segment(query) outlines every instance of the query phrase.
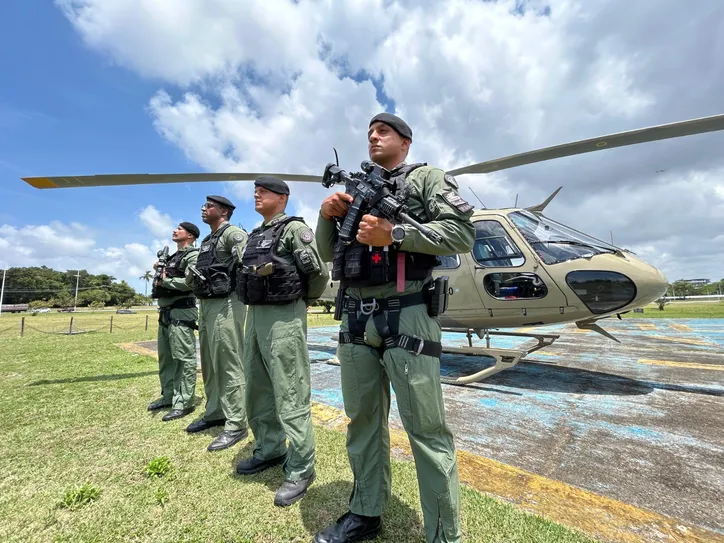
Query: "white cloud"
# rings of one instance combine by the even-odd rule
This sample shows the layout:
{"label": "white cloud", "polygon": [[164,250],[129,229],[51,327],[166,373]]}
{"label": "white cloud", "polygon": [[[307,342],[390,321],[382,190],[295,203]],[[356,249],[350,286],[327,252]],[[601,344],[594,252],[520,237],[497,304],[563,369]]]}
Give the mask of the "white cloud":
{"label": "white cloud", "polygon": [[[447,2],[363,0],[248,1],[224,0],[55,0],[87,45],[118,63],[164,86],[149,98],[149,114],[158,132],[203,168],[219,171],[321,172],[337,147],[344,168],[356,169],[366,153],[365,135],[369,118],[392,102],[416,134],[410,159],[450,168],[573,140],[721,112],[723,42],[719,28],[723,9],[719,0],[701,0],[695,9],[677,0],[649,2],[577,0],[505,1],[451,0]],[[639,248],[671,277],[716,275],[724,263],[721,250],[700,232],[717,233],[724,225],[722,186],[724,134],[716,133],[570,157],[483,176],[461,176],[462,196],[472,199],[471,186],[487,206],[512,206],[517,193],[521,206],[540,202],[560,184],[565,188],[547,210],[553,217],[606,240],[613,229],[617,243]],[[292,210],[315,223],[319,203],[328,191],[313,185],[292,185]],[[234,193],[243,200],[251,199],[251,184],[234,183]]]}
{"label": "white cloud", "polygon": [[141,221],[152,234],[163,239],[170,239],[172,232],[178,223],[173,220],[168,214],[161,213],[157,208],[152,205],[148,205],[139,212],[139,217]]}

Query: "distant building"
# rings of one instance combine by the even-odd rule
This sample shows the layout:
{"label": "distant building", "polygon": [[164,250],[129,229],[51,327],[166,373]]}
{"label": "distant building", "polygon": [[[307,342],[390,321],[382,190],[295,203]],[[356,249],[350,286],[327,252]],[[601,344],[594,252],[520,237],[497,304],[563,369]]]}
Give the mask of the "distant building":
{"label": "distant building", "polygon": [[694,286],[703,286],[711,283],[709,279],[703,279],[699,278],[701,279],[683,279],[681,280],[682,282],[690,284]]}

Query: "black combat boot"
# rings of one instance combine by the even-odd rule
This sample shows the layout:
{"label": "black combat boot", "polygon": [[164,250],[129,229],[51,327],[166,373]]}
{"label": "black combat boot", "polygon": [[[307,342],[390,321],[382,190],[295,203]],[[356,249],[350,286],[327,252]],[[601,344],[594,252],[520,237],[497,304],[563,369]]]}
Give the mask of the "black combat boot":
{"label": "black combat boot", "polygon": [[337,523],[316,534],[314,538],[314,543],[351,543],[374,539],[378,534],[381,528],[381,517],[373,517],[357,515],[351,512],[347,512],[337,520]]}
{"label": "black combat boot", "polygon": [[313,471],[309,477],[295,481],[285,480],[281,487],[278,490],[275,495],[274,504],[279,507],[284,507],[292,505],[304,497],[309,486],[313,483],[316,478],[316,473]]}
{"label": "black combat boot", "polygon": [[245,429],[232,431],[233,430],[225,430],[218,436],[217,436],[207,448],[208,451],[215,451],[227,449],[248,436],[248,428],[243,428]]}

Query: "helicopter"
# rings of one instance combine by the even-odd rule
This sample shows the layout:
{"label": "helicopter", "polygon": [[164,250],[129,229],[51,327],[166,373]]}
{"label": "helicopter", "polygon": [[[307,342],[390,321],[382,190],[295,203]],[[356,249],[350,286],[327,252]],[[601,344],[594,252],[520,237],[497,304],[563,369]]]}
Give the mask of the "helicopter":
{"label": "helicopter", "polygon": [[[579,329],[595,331],[614,341],[619,341],[597,323],[649,304],[665,294],[669,283],[663,273],[628,250],[595,238],[549,218],[542,213],[563,187],[558,187],[544,202],[534,206],[496,209],[475,209],[471,219],[475,227],[475,244],[469,253],[440,257],[432,276],[447,276],[449,300],[447,310],[437,317],[443,332],[464,333],[469,346],[443,346],[444,353],[493,357],[495,364],[458,377],[440,377],[447,384],[463,385],[478,382],[515,365],[526,356],[553,343],[560,335],[502,330],[533,327],[574,322]],[[451,176],[488,173],[558,158],[625,146],[716,131],[724,130],[724,114],[720,114],[581,140],[504,157],[446,171]],[[21,177],[23,181],[38,189],[47,189],[169,183],[223,181],[252,181],[261,175],[272,175],[291,182],[322,182],[322,175],[276,173],[175,173],[171,174],[114,174],[44,177]],[[497,335],[528,338],[535,341],[515,348],[491,348],[490,338]],[[332,280],[320,299],[334,301],[338,284]],[[486,341],[486,347],[472,346],[473,334]]]}

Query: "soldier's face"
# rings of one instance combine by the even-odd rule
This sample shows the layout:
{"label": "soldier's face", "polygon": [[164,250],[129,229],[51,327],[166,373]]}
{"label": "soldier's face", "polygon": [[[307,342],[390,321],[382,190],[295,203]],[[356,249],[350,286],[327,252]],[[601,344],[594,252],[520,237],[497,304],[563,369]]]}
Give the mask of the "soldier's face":
{"label": "soldier's face", "polygon": [[207,224],[219,220],[223,216],[221,206],[220,206],[214,202],[207,200],[205,204],[201,207],[201,217],[203,222]]}
{"label": "soldier's face", "polygon": [[381,165],[391,160],[395,160],[405,156],[409,148],[410,141],[400,135],[388,125],[380,122],[374,122],[368,131],[368,148],[370,160]]}
{"label": "soldier's face", "polygon": [[172,233],[172,240],[175,242],[183,242],[192,239],[192,235],[188,232],[182,227],[178,226]]}
{"label": "soldier's face", "polygon": [[269,213],[284,208],[285,195],[282,195],[261,187],[255,187],[254,195],[255,205],[255,210],[261,214]]}

